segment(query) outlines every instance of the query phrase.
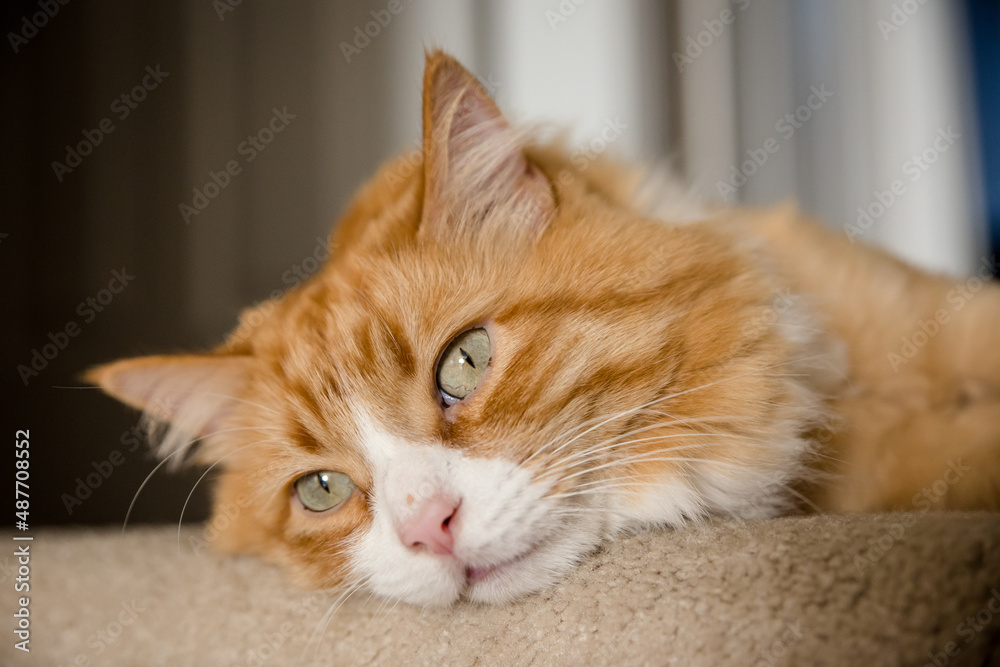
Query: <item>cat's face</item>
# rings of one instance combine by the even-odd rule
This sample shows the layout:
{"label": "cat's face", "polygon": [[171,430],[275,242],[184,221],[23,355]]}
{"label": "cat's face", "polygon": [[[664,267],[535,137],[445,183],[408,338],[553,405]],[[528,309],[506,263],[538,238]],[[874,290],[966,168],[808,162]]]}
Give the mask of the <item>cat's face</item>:
{"label": "cat's face", "polygon": [[259,553],[287,564],[311,585],[362,585],[380,594],[422,604],[446,604],[460,598],[499,603],[553,583],[606,536],[643,523],[676,525],[709,512],[767,516],[782,506],[783,484],[796,476],[805,445],[798,435],[813,416],[812,396],[789,376],[806,345],[773,324],[775,289],[727,234],[700,224],[669,226],[643,219],[615,200],[612,185],[589,182],[556,154],[536,150],[529,161],[500,115],[469,74],[451,59],[437,53],[429,58],[424,101],[425,143],[420,167],[407,171],[408,160],[391,164],[360,194],[339,228],[330,261],[314,278],[281,299],[248,311],[228,344],[211,355],[127,360],[98,369],[93,375],[108,391],[175,425],[164,441],[164,454],[183,457],[185,431],[206,436],[197,457],[221,468],[215,508],[222,547]]}

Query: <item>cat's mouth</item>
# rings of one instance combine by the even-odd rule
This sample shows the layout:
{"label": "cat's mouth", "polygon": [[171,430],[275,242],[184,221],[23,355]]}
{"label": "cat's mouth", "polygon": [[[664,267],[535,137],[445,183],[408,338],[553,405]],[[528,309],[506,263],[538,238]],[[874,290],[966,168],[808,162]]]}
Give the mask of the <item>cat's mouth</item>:
{"label": "cat's mouth", "polygon": [[474,584],[486,580],[496,573],[501,572],[521,561],[537,550],[538,545],[536,544],[515,557],[499,563],[486,566],[470,567],[465,568],[466,579],[469,584]]}
{"label": "cat's mouth", "polygon": [[482,567],[466,567],[466,578],[471,583],[477,582],[483,580],[491,574],[497,569],[503,566],[505,564],[498,564]]}

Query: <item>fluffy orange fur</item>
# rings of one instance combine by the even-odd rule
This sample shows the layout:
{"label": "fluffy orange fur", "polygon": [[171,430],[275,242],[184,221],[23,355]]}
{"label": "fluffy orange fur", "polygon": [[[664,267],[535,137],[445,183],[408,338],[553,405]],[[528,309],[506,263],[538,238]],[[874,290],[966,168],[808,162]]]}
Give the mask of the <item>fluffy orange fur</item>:
{"label": "fluffy orange fur", "polygon": [[[241,334],[208,354],[126,360],[98,368],[90,376],[113,395],[172,424],[161,454],[182,459],[191,433],[204,439],[194,458],[222,469],[215,491],[216,513],[229,517],[216,542],[224,549],[255,552],[288,565],[312,585],[336,585],[350,568],[344,547],[371,523],[372,470],[360,450],[353,406],[361,405],[384,430],[412,442],[437,442],[475,457],[504,458],[556,479],[553,495],[603,484],[620,486],[623,510],[674,526],[707,508],[749,518],[798,509],[823,511],[915,509],[925,489],[946,478],[946,492],[933,496],[935,508],[997,508],[1000,501],[1000,287],[986,283],[957,307],[954,282],[912,268],[878,250],[850,243],[786,205],[771,210],[716,209],[691,222],[656,219],[645,211],[669,209],[669,202],[639,203],[639,172],[604,161],[580,172],[558,146],[523,145],[472,77],[448,55],[432,53],[425,74],[423,152],[388,163],[357,195],[337,227],[329,262],[312,279],[281,297],[244,313]],[[444,345],[469,327],[489,325],[494,355],[480,388],[463,403],[443,411],[435,384],[435,366]],[[327,468],[348,474],[358,489],[340,510],[316,518],[291,501],[298,476]],[[944,309],[949,318],[916,354],[894,363],[902,341]],[[656,515],[664,479],[690,501],[675,520]]]}

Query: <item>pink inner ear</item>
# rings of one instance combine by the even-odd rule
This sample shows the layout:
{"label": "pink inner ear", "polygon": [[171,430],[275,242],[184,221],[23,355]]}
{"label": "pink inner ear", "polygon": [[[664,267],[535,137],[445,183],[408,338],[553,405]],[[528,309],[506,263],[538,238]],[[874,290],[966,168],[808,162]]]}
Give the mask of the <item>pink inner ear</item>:
{"label": "pink inner ear", "polygon": [[422,226],[443,241],[463,232],[480,233],[484,231],[533,236],[542,229],[554,207],[554,199],[547,179],[524,155],[520,138],[510,127],[492,100],[471,74],[450,57],[435,55],[428,59],[424,96],[424,141],[425,193]]}
{"label": "pink inner ear", "polygon": [[192,356],[160,356],[123,360],[99,368],[89,374],[89,378],[101,385],[108,393],[129,405],[143,410],[154,418],[169,422],[193,435],[204,435],[218,428],[218,424],[230,411],[243,392],[248,378],[250,363],[249,357]]}

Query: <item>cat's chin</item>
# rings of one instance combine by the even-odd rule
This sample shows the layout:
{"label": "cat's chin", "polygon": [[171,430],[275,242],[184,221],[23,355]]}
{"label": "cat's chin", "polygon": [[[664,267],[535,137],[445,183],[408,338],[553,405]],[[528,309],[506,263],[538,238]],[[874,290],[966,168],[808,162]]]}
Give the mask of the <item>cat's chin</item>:
{"label": "cat's chin", "polygon": [[486,568],[483,572],[467,572],[467,586],[462,597],[469,602],[488,604],[504,604],[538,591],[559,580],[565,574],[544,570],[544,577],[538,576],[537,568],[526,568],[523,561],[518,560]]}
{"label": "cat's chin", "polygon": [[581,533],[574,535],[565,535],[535,545],[515,558],[487,567],[465,568],[467,584],[461,598],[470,602],[488,604],[505,604],[549,587],[564,578],[585,556],[596,548],[600,541],[595,532]]}
{"label": "cat's chin", "polygon": [[508,602],[518,597],[532,593],[546,584],[532,585],[533,577],[528,576],[532,567],[531,558],[539,551],[536,545],[519,556],[500,563],[482,567],[467,567],[465,571],[467,582],[467,587],[463,596],[467,600],[474,602],[493,604]]}

